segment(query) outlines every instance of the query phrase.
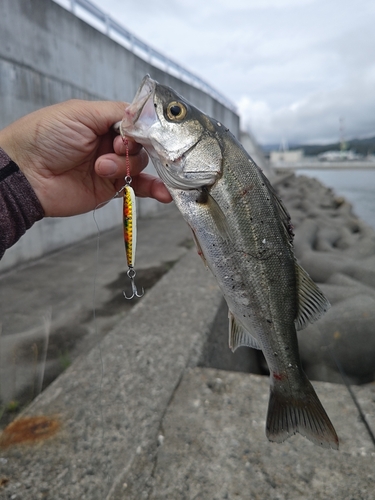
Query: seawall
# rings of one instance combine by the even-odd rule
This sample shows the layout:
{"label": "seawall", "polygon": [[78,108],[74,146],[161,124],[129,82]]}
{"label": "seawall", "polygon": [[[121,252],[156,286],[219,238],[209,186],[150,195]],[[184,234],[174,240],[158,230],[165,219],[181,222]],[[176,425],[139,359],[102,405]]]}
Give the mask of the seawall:
{"label": "seawall", "polygon": [[[208,114],[215,117],[229,127],[234,135],[239,136],[239,116],[208,94],[150,64],[129,50],[83,21],[51,0],[3,0],[0,19],[0,128],[5,126],[23,115],[42,107],[73,98],[98,100],[107,99],[131,101],[144,75],[148,73],[159,82],[170,85]],[[97,229],[92,213],[66,219],[45,219],[36,224],[13,248],[7,251],[0,265],[0,272],[18,264],[38,257],[96,233]],[[96,218],[102,231],[121,223],[119,202],[113,202],[96,213]],[[141,218],[156,212],[161,208],[155,200],[141,199],[138,207]],[[153,169],[151,164],[148,168],[151,173]]]}

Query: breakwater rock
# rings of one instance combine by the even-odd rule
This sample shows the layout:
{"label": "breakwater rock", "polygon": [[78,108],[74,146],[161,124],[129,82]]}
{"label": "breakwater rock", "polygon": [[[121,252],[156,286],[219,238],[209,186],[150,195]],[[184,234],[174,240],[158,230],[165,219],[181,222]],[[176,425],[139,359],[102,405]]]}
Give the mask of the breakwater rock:
{"label": "breakwater rock", "polygon": [[273,179],[273,184],[290,213],[295,234],[294,245],[297,259],[323,291],[331,303],[331,309],[317,322],[298,333],[301,357],[306,371],[310,379],[342,383],[340,371],[344,372],[350,383],[366,383],[375,379],[375,231],[359,219],[354,214],[351,204],[315,179],[293,174],[282,175]]}

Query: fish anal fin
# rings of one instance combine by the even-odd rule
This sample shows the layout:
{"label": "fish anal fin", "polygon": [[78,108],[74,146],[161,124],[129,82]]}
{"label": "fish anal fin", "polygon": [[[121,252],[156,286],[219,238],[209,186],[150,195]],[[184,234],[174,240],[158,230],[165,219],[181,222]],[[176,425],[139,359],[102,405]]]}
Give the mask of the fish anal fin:
{"label": "fish anal fin", "polygon": [[285,386],[282,391],[280,384],[271,384],[270,397],[267,417],[266,430],[266,435],[269,441],[280,443],[298,432],[315,444],[326,448],[339,449],[339,440],[334,428],[328,416],[318,398],[310,382],[306,379],[304,385],[303,391],[298,391],[297,394],[289,393],[285,393]]}
{"label": "fish anal fin", "polygon": [[229,322],[229,346],[233,353],[239,346],[245,346],[260,350],[262,349],[257,339],[252,335],[237,321],[235,317],[230,310],[228,314]]}
{"label": "fish anal fin", "polygon": [[297,291],[298,289],[298,312],[295,321],[296,330],[301,330],[306,327],[308,323],[313,323],[323,316],[330,307],[330,303],[319,288],[313,281],[304,269],[296,262]]}

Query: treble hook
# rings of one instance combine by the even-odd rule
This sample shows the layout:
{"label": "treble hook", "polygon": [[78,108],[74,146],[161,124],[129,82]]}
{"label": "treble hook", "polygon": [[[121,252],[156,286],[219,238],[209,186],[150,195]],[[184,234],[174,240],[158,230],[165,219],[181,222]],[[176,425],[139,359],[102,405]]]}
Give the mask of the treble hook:
{"label": "treble hook", "polygon": [[131,296],[127,296],[125,291],[123,291],[123,294],[126,299],[130,300],[135,297],[139,298],[143,296],[144,295],[144,291],[143,286],[141,293],[138,293],[138,292],[134,279],[136,275],[136,273],[133,267],[129,267],[127,274],[131,282],[132,294]]}

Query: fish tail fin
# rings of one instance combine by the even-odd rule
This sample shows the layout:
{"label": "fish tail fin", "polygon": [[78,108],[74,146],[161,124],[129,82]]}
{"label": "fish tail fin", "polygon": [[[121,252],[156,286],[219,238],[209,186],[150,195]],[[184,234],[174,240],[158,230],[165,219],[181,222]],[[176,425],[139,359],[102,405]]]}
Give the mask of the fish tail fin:
{"label": "fish tail fin", "polygon": [[297,391],[285,392],[284,388],[278,383],[271,385],[270,396],[267,418],[266,429],[267,438],[271,441],[281,443],[293,434],[299,433],[314,443],[325,448],[339,449],[339,441],[336,432],[315,391],[306,376],[303,385],[303,390],[299,389]]}

